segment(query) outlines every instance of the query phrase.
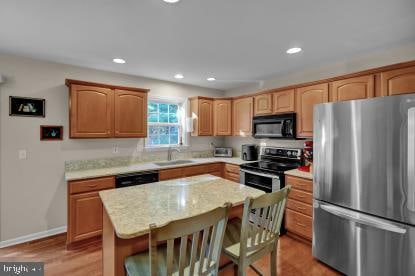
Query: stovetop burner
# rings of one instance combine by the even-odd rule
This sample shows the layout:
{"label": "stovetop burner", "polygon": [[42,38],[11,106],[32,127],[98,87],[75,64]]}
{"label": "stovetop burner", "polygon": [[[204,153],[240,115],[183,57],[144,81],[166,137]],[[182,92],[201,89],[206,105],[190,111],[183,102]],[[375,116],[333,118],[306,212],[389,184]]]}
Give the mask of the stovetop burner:
{"label": "stovetop burner", "polygon": [[289,149],[281,148],[265,147],[261,149],[261,160],[257,162],[247,163],[242,164],[241,167],[243,169],[266,173],[277,174],[283,174],[285,171],[297,168],[301,162],[301,149]]}
{"label": "stovetop burner", "polygon": [[290,164],[274,162],[270,161],[260,161],[258,162],[246,163],[241,165],[241,168],[261,170],[274,173],[279,173],[283,172],[287,170],[293,169],[298,167],[298,165],[294,164]]}

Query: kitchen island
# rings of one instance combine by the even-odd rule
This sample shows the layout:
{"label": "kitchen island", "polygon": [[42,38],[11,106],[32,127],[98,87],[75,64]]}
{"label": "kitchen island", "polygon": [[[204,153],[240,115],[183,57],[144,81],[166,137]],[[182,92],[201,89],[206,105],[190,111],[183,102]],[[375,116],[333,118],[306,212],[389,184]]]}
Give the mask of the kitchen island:
{"label": "kitchen island", "polygon": [[148,250],[148,242],[149,224],[155,224],[161,226],[175,220],[191,217],[211,210],[228,202],[233,204],[231,218],[242,214],[243,203],[246,197],[258,197],[265,192],[211,175],[196,176],[130,187],[103,191],[99,193],[104,207],[103,214],[103,276],[125,275],[124,266],[124,259],[139,252]]}

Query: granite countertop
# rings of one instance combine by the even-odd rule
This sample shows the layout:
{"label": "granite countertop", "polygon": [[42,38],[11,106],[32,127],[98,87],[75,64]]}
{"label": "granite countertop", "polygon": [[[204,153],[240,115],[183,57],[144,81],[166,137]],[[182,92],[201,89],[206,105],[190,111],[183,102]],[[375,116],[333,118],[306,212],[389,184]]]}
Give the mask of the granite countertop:
{"label": "granite countertop", "polygon": [[209,158],[201,158],[185,159],[194,161],[191,163],[162,166],[155,165],[154,162],[160,162],[160,161],[137,163],[126,166],[121,166],[106,168],[91,169],[87,170],[69,171],[65,172],[65,180],[67,181],[84,179],[98,177],[108,176],[126,173],[138,172],[142,171],[153,170],[158,170],[181,167],[204,164],[220,162],[228,163],[232,164],[239,165],[243,163],[247,163],[250,161],[245,161],[238,157],[228,158],[223,158],[213,157]]}
{"label": "granite countertop", "polygon": [[313,180],[313,174],[309,172],[307,172],[301,171],[297,169],[292,169],[294,170],[290,170],[283,172],[287,175],[303,178]]}
{"label": "granite countertop", "polygon": [[162,226],[174,220],[186,218],[206,212],[223,205],[227,202],[231,203],[235,206],[243,203],[246,197],[257,197],[265,193],[259,190],[214,176],[210,175],[201,175],[186,178],[164,181],[148,184],[117,189],[107,190],[99,192],[100,197],[112,223],[116,234],[119,238],[128,239],[143,235],[149,233],[149,225],[153,223],[158,226]]}

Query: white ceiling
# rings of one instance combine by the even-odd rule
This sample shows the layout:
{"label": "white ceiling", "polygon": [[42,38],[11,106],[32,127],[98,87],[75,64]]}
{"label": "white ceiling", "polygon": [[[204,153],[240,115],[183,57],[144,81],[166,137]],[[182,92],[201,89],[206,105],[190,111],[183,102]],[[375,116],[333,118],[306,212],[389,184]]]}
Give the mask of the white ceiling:
{"label": "white ceiling", "polygon": [[[172,81],[177,81],[172,77],[178,72],[186,77],[178,82],[220,89],[229,89],[295,70],[345,58],[415,40],[415,0],[409,0],[232,0],[184,0],[174,5],[159,0],[0,0],[0,51],[70,64]],[[290,46],[301,46],[305,52],[289,57],[285,52]],[[124,57],[128,62],[123,65],[111,63],[114,57]],[[219,80],[215,82],[205,81],[208,76],[214,76]]]}

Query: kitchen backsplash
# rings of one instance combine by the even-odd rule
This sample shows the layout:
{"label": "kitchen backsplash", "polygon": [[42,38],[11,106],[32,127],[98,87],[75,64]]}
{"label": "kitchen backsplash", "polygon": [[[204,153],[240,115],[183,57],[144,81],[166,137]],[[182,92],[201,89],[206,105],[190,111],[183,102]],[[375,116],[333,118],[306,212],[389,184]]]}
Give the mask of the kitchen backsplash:
{"label": "kitchen backsplash", "polygon": [[[85,160],[71,160],[65,162],[65,171],[67,172],[85,170],[105,168],[127,166],[138,163],[156,161],[162,161],[166,160],[167,155],[166,151],[152,151],[150,152],[144,152],[137,156],[124,156],[105,158]],[[213,150],[204,150],[202,151],[193,151],[173,152],[173,158],[176,159],[201,158],[206,158],[213,157]]]}

